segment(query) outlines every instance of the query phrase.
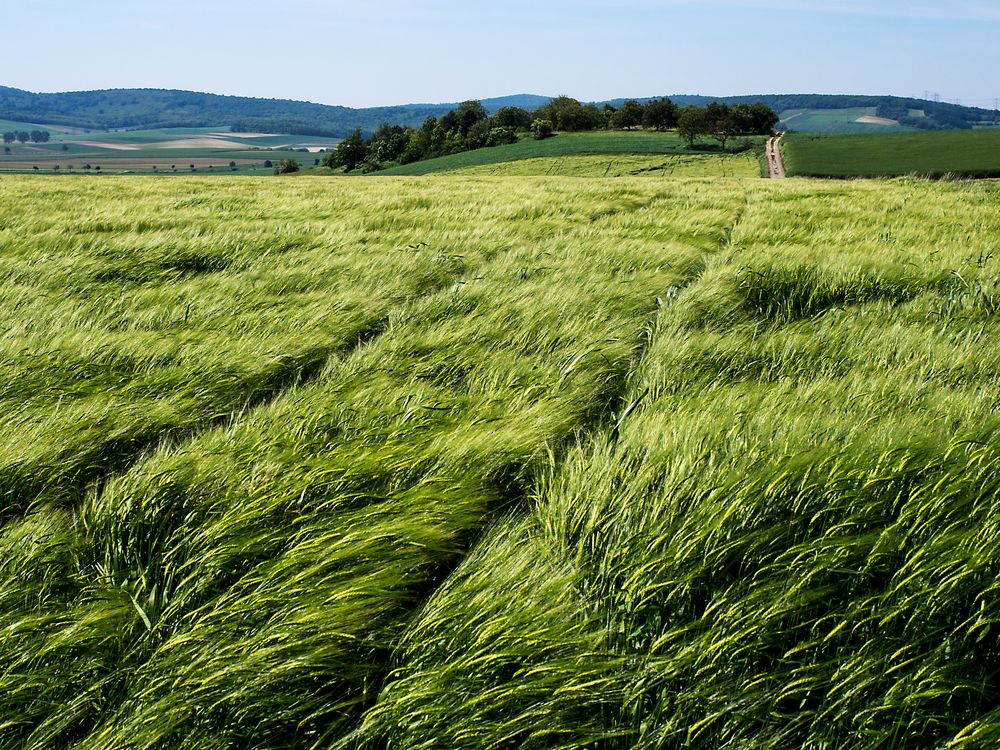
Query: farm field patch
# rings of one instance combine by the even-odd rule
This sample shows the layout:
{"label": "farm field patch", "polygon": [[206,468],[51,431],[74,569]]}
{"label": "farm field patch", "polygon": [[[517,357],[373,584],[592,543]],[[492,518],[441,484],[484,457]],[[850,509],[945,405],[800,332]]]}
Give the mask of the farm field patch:
{"label": "farm field patch", "polygon": [[102,172],[188,172],[192,169],[244,173],[271,169],[263,164],[268,160],[274,164],[286,159],[294,159],[304,167],[314,166],[322,150],[335,147],[338,139],[325,139],[308,136],[228,133],[216,128],[174,128],[151,130],[92,131],[9,123],[2,130],[48,129],[51,134],[47,143],[8,144],[9,153],[0,154],[0,172],[89,172],[100,166]]}
{"label": "farm field patch", "polygon": [[781,113],[782,119],[778,129],[801,132],[850,133],[887,133],[908,131],[913,129],[901,125],[896,121],[877,117],[877,107],[860,107],[856,108],[786,110]]}
{"label": "farm field patch", "polygon": [[782,148],[788,175],[823,177],[876,177],[910,175],[940,177],[948,175],[972,177],[1000,177],[1000,129],[978,129],[874,135],[819,135],[792,133],[783,139]]}
{"label": "farm field patch", "polygon": [[573,155],[612,154],[677,154],[685,150],[686,144],[676,133],[626,132],[597,131],[599,132],[563,133],[540,141],[529,138],[514,144],[474,150],[400,166],[378,172],[379,175],[417,175],[536,158],[547,158]]}
{"label": "farm field patch", "polygon": [[0,363],[0,746],[21,747],[670,747],[984,747],[1000,735],[993,697],[1000,657],[988,633],[1000,617],[996,589],[1000,439],[997,434],[1000,288],[994,255],[1000,225],[1000,188],[994,183],[709,179],[594,178],[607,159],[574,155],[575,177],[439,175],[432,179],[85,178],[0,180],[0,274],[4,282]]}
{"label": "farm field patch", "polygon": [[735,155],[719,154],[634,155],[629,154],[609,155],[572,155],[556,157],[541,157],[462,168],[443,173],[452,176],[553,176],[605,178],[634,176],[661,177],[728,177],[759,178],[760,166],[757,158],[751,151]]}

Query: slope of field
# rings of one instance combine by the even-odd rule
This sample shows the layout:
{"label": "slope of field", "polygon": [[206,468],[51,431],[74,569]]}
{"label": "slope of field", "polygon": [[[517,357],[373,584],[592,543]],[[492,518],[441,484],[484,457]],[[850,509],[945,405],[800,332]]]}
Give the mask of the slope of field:
{"label": "slope of field", "polygon": [[782,112],[778,129],[802,132],[816,132],[881,133],[910,131],[914,128],[901,126],[898,121],[877,118],[877,108],[873,106],[838,109],[795,109]]}
{"label": "slope of field", "polygon": [[503,176],[507,177],[546,176],[610,178],[642,175],[649,177],[731,177],[756,178],[760,176],[760,166],[757,158],[751,151],[736,155],[718,154],[636,155],[631,154],[593,155],[573,155],[554,157],[541,157],[462,168],[446,172],[450,176]]}
{"label": "slope of field", "polygon": [[1000,227],[1000,189],[989,183],[439,177],[433,180],[5,179],[0,184],[3,295],[0,346],[0,748],[404,747],[982,748],[1000,740],[997,550],[1000,441],[997,431],[1000,290],[993,252]]}
{"label": "slope of field", "polygon": [[1000,177],[1000,129],[908,133],[904,134],[823,136],[792,134],[783,139],[782,148],[788,174],[798,176],[831,177],[866,177],[895,176],[911,174],[930,177],[940,177],[948,175],[975,177]]}
{"label": "slope of field", "polygon": [[529,159],[599,154],[603,155],[618,154],[640,155],[655,154],[678,154],[686,151],[686,143],[674,133],[599,131],[578,133],[561,133],[554,137],[540,141],[529,138],[514,144],[473,150],[392,168],[378,173],[380,175],[420,175]]}

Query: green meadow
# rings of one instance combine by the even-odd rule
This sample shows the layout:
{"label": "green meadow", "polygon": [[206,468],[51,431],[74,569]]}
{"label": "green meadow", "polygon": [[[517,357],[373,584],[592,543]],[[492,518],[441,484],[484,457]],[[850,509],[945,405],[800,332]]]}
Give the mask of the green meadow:
{"label": "green meadow", "polygon": [[[781,113],[782,117],[780,128],[798,132],[821,133],[889,133],[911,131],[910,127],[902,126],[896,121],[889,120],[882,122],[877,116],[878,107],[867,107],[816,109],[786,110]],[[917,112],[922,116],[922,111],[911,111],[912,115],[917,116]]]}
{"label": "green meadow", "polygon": [[594,131],[577,133],[561,133],[551,138],[537,141],[530,137],[513,144],[473,150],[404,165],[380,171],[378,175],[422,175],[531,159],[587,155],[656,155],[692,153],[686,149],[686,142],[675,133],[608,131]]}
{"label": "green meadow", "polygon": [[998,488],[1000,484],[1000,272],[1000,185],[988,182],[757,180],[756,156],[664,158],[665,136],[622,136],[663,140],[643,155],[590,155],[583,136],[553,138],[571,149],[559,177],[551,153],[520,156],[490,167],[446,157],[466,172],[425,179],[62,178],[5,177],[0,182],[0,673],[0,748],[216,748],[988,748],[1000,742]]}
{"label": "green meadow", "polygon": [[1000,128],[958,130],[870,135],[821,135],[802,133],[789,133],[781,142],[788,176],[837,177],[879,177],[909,175],[934,178],[950,176],[979,178],[1000,176]]}
{"label": "green meadow", "polygon": [[752,151],[738,154],[697,153],[652,155],[645,154],[621,153],[540,157],[490,163],[450,170],[442,173],[451,176],[498,176],[511,177],[544,176],[607,178],[639,176],[665,178],[692,177],[730,177],[759,178],[761,169],[758,157]]}

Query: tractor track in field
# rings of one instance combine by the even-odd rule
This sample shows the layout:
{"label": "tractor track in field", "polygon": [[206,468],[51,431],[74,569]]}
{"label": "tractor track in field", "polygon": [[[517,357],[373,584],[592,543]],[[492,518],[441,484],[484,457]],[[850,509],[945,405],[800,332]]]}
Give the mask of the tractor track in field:
{"label": "tractor track in field", "polygon": [[[92,453],[93,467],[66,474],[60,479],[39,483],[33,475],[18,479],[19,466],[9,467],[11,476],[0,477],[5,486],[0,491],[0,526],[13,518],[25,515],[38,505],[53,503],[63,506],[76,506],[90,491],[100,495],[108,483],[116,477],[126,473],[145,460],[158,445],[183,443],[195,440],[200,435],[239,420],[250,411],[267,406],[288,392],[316,380],[332,359],[347,356],[378,338],[386,328],[390,318],[386,315],[370,321],[351,334],[349,341],[340,345],[315,347],[294,357],[295,362],[283,371],[275,372],[264,386],[253,390],[242,401],[229,405],[224,413],[177,425],[151,425],[127,435],[102,441]],[[15,496],[31,498],[24,502],[16,502]]]}
{"label": "tractor track in field", "polygon": [[[89,467],[66,473],[56,479],[50,476],[40,480],[38,471],[22,464],[0,468],[0,529],[9,520],[29,514],[33,508],[50,504],[74,508],[89,493],[101,494],[109,482],[143,462],[161,443],[174,445],[196,440],[199,436],[242,419],[251,411],[265,407],[292,390],[309,384],[317,379],[332,360],[347,357],[378,339],[388,327],[392,309],[384,314],[366,321],[350,334],[346,341],[318,346],[294,356],[290,365],[271,374],[263,386],[253,389],[241,400],[223,407],[224,413],[192,419],[188,422],[175,425],[149,425],[127,434],[104,440],[88,454]],[[435,283],[409,299],[410,303],[431,296],[462,280],[460,275]],[[55,463],[62,463],[57,456]]]}
{"label": "tractor track in field", "polygon": [[[643,369],[645,359],[653,345],[663,301],[658,297],[639,327],[640,333],[627,368],[621,375],[608,382],[600,395],[600,406],[581,416],[575,427],[553,444],[546,446],[549,456],[548,470],[555,470],[573,450],[580,448],[593,438],[606,435],[614,445],[620,440],[622,428],[633,413],[644,405],[648,392],[636,393],[630,388],[633,374]],[[530,505],[540,478],[537,462],[530,460],[511,464],[503,476],[493,478],[491,482],[502,499],[499,506],[491,509],[480,525],[470,530],[463,542],[464,551],[453,559],[440,565],[420,588],[412,612],[417,613],[427,605],[460,567],[490,535],[495,525],[520,517]],[[715,241],[715,252],[724,252],[732,246],[734,238],[750,206],[751,197],[748,190],[729,224],[723,226]],[[388,663],[379,673],[373,675],[373,688],[363,706],[357,727],[362,725],[368,712],[377,704],[384,689],[392,683],[394,667]],[[647,211],[662,200],[662,196],[656,195],[638,204],[627,207],[608,208],[590,221],[602,221],[630,211]],[[687,288],[699,281],[704,272],[704,268],[683,281],[671,300],[674,305]]]}

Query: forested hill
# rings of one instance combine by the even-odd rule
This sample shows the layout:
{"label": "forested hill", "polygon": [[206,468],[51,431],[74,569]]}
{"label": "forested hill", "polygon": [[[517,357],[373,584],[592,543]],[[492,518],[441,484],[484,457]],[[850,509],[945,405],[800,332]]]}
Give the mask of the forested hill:
{"label": "forested hill", "polygon": [[0,119],[95,129],[232,126],[245,132],[258,131],[341,137],[358,127],[371,131],[384,121],[402,124],[418,125],[429,116],[439,116],[450,109],[447,105],[416,105],[358,109],[287,100],[229,96],[174,90],[148,89],[120,89],[44,94],[37,94],[0,86]]}
{"label": "forested hill", "polygon": [[[101,130],[108,129],[228,126],[244,132],[278,132],[295,134],[344,137],[357,127],[369,134],[382,123],[417,127],[430,116],[439,117],[455,107],[455,103],[419,104],[359,109],[288,100],[227,96],[186,91],[154,89],[123,89],[41,94],[0,86],[0,119]],[[731,104],[761,102],[778,112],[797,109],[831,109],[857,107],[877,107],[879,116],[924,128],[968,128],[976,124],[1000,120],[998,113],[987,110],[921,100],[891,97],[807,95],[766,95],[716,98],[684,95],[670,97],[677,103],[703,105],[713,100]],[[504,106],[517,106],[532,110],[548,101],[549,97],[533,95],[517,95],[482,101],[491,113]],[[620,104],[623,100],[612,100],[610,104]],[[913,117],[914,112],[922,112],[921,117]]]}
{"label": "forested hill", "polygon": [[761,102],[781,115],[790,110],[828,110],[866,108],[875,108],[877,117],[899,121],[902,125],[923,129],[967,129],[979,125],[1000,125],[1000,111],[919,99],[889,96],[795,94],[771,94],[716,98],[693,95],[675,95],[670,98],[679,105],[693,104],[701,107],[714,100],[729,104]]}
{"label": "forested hill", "polygon": [[[98,130],[177,127],[212,127],[226,125],[243,132],[273,132],[336,137],[344,137],[356,128],[371,132],[384,122],[397,125],[419,126],[430,116],[438,117],[453,109],[456,103],[418,104],[357,109],[290,100],[228,96],[187,91],[155,89],[118,89],[41,94],[0,86],[0,119]],[[550,97],[531,95],[515,95],[482,101],[490,112],[505,106],[518,106],[533,109],[549,101]]]}

